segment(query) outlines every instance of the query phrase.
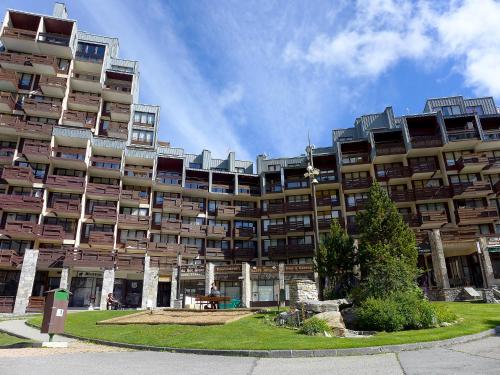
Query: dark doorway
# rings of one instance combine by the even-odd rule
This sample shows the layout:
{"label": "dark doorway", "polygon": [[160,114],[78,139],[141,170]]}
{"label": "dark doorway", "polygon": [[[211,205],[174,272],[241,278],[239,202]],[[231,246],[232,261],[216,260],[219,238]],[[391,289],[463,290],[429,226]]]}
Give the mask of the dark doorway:
{"label": "dark doorway", "polygon": [[171,284],[170,282],[159,282],[158,284],[157,303],[157,307],[168,307],[170,306]]}

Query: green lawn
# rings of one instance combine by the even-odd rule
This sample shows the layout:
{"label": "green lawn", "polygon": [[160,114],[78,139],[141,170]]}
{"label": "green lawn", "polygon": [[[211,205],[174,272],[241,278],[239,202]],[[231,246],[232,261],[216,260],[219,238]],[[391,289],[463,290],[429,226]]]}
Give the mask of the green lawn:
{"label": "green lawn", "polygon": [[[500,325],[500,305],[476,303],[440,303],[445,305],[456,313],[462,319],[460,323],[447,327],[390,333],[380,333],[374,336],[365,338],[339,338],[311,337],[298,334],[295,330],[275,327],[265,322],[264,314],[259,314],[222,326],[208,326],[204,327],[177,325],[139,325],[117,326],[96,325],[97,321],[132,313],[131,311],[98,311],[73,314],[69,314],[66,323],[66,332],[82,337],[103,339],[118,342],[166,347],[222,349],[317,349],[362,347],[439,340],[480,332]],[[41,317],[30,319],[30,322],[37,325],[41,324]]]}
{"label": "green lawn", "polygon": [[7,346],[19,343],[28,342],[30,342],[30,340],[17,338],[17,337],[9,335],[5,333],[0,332],[0,348],[4,346]]}

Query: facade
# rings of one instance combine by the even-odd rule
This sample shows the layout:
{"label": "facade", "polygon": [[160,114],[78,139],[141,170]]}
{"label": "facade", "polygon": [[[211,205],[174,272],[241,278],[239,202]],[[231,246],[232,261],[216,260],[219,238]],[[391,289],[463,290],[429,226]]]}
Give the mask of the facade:
{"label": "facade", "polygon": [[[111,292],[128,307],[169,306],[181,295],[204,294],[214,281],[224,294],[240,299],[245,306],[275,305],[280,289],[287,289],[290,279],[313,278],[314,226],[312,187],[305,175],[308,157],[272,159],[260,154],[255,163],[237,160],[232,152],[224,160],[212,158],[208,150],[194,156],[157,139],[160,116],[159,106],[138,104],[139,63],[118,58],[118,40],[78,31],[76,22],[68,19],[64,5],[56,4],[52,17],[8,9],[0,33],[3,49],[0,53],[0,312],[22,312],[39,308],[45,291],[59,286],[71,289],[70,307],[105,307],[106,295]],[[455,97],[428,100],[422,114],[395,117],[392,108],[356,119],[353,128],[334,130],[331,146],[313,149],[312,162],[320,171],[315,188],[320,236],[328,232],[331,221],[336,219],[356,237],[355,211],[362,209],[368,188],[375,179],[385,186],[401,213],[416,233],[420,251],[419,263],[426,273],[422,280],[433,298],[455,298],[463,286],[487,288],[500,283],[499,223],[497,194],[500,190],[500,115],[492,98],[468,99]]]}

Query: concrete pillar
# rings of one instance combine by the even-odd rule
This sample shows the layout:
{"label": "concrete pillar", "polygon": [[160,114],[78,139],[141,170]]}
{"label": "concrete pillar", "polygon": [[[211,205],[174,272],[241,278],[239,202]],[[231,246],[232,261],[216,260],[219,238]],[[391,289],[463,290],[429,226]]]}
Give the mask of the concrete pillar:
{"label": "concrete pillar", "polygon": [[[284,290],[285,288],[285,264],[283,263],[279,263],[278,271],[279,281],[279,288],[280,290]],[[282,302],[280,299],[280,306],[284,306],[285,305],[285,301],[283,300]]]}
{"label": "concrete pillar", "polygon": [[151,308],[155,308],[157,305],[157,296],[159,276],[159,267],[151,267],[150,260],[150,256],[146,254],[145,259],[144,275],[143,286],[141,309]]}
{"label": "concrete pillar", "polygon": [[252,291],[252,285],[250,277],[250,264],[248,263],[242,263],[242,303],[243,307],[249,308],[250,306]]}
{"label": "concrete pillar", "polygon": [[485,282],[485,288],[490,288],[495,286],[496,282],[490,257],[488,249],[487,242],[486,238],[482,237],[479,241],[479,245],[480,255],[482,258],[481,266],[483,267],[483,273],[486,279]]}
{"label": "concrete pillar", "polygon": [[205,275],[205,295],[209,295],[210,293],[211,287],[215,280],[215,267],[213,263],[208,263],[206,264]]}
{"label": "concrete pillar", "polygon": [[30,249],[26,249],[25,252],[19,281],[15,303],[13,311],[14,314],[22,314],[26,313],[26,309],[29,302],[29,298],[32,294],[33,286],[36,272],[36,268],[39,250]]}
{"label": "concrete pillar", "polygon": [[106,310],[106,303],[108,294],[113,292],[114,287],[115,271],[114,269],[105,269],[103,275],[103,279],[101,295],[100,302],[100,310]]}
{"label": "concrete pillar", "polygon": [[61,272],[60,283],[59,288],[61,288],[69,290],[71,284],[70,283],[70,270],[68,267],[64,267]]}
{"label": "concrete pillar", "polygon": [[434,229],[429,232],[429,239],[431,247],[431,253],[434,273],[438,289],[439,288],[443,288],[445,289],[450,288],[445,259],[442,241],[441,240],[440,229]]}
{"label": "concrete pillar", "polygon": [[174,307],[175,299],[176,301],[178,297],[177,294],[177,281],[178,269],[175,265],[172,270],[171,285],[171,286],[170,307],[173,308]]}

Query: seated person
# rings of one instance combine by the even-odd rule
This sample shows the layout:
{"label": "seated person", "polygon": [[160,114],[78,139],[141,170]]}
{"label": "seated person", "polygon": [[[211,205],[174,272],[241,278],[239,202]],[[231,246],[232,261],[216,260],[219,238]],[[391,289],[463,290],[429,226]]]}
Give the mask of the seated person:
{"label": "seated person", "polygon": [[121,303],[116,299],[114,297],[112,293],[108,293],[106,304],[107,310],[116,310],[121,307]]}

